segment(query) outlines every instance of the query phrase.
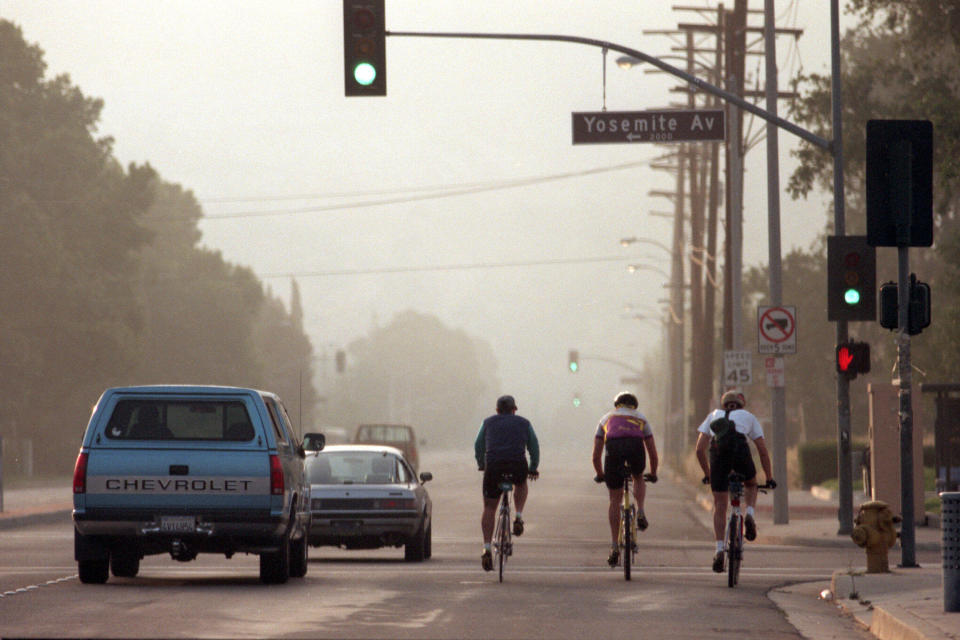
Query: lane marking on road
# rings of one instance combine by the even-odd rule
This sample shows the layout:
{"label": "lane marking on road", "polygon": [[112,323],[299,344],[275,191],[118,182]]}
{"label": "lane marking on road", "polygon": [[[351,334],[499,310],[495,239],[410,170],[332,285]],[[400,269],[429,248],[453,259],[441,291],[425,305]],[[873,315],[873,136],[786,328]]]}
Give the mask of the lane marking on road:
{"label": "lane marking on road", "polygon": [[79,578],[77,574],[66,576],[50,580],[45,582],[16,589],[0,593],[0,599],[25,593],[38,589],[42,587],[49,586]]}

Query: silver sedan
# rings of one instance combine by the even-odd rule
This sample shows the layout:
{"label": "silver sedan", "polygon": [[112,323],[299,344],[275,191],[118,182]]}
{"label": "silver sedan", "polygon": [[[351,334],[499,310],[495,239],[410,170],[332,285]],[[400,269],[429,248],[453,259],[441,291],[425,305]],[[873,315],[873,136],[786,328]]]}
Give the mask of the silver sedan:
{"label": "silver sedan", "polygon": [[431,525],[432,503],[423,484],[432,479],[432,474],[424,472],[417,475],[399,450],[392,447],[369,445],[333,445],[316,452],[309,452],[304,462],[307,479],[311,486],[310,499],[312,516],[309,539],[311,546],[336,546],[348,549],[373,549],[387,546],[404,547],[406,561],[421,561],[431,557]]}

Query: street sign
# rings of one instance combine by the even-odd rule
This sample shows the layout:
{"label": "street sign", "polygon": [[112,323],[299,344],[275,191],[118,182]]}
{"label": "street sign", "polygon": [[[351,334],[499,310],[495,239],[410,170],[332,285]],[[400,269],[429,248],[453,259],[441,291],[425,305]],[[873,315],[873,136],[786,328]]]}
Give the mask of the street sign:
{"label": "street sign", "polygon": [[791,354],[796,353],[796,312],[794,306],[762,307],[758,308],[758,353],[773,354]]}
{"label": "street sign", "polygon": [[626,143],[645,142],[664,143],[694,141],[725,141],[725,112],[721,109],[704,109],[700,110],[678,110],[611,112],[572,112],[573,144],[608,143]]}
{"label": "street sign", "polygon": [[765,366],[767,386],[773,388],[785,386],[785,372],[784,361],[782,357],[773,356],[765,358]]}
{"label": "street sign", "polygon": [[725,386],[744,386],[752,384],[752,361],[751,352],[747,351],[724,351],[724,382]]}

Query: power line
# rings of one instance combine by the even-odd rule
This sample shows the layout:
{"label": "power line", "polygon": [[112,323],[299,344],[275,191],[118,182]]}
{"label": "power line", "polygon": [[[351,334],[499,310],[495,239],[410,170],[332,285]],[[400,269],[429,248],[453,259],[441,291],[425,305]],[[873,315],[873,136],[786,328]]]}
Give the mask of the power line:
{"label": "power line", "polygon": [[413,272],[441,272],[501,268],[578,264],[600,263],[636,260],[636,256],[621,256],[615,257],[605,256],[603,257],[566,258],[544,260],[519,261],[487,263],[400,267],[391,267],[303,272],[294,272],[263,274],[256,274],[261,279],[284,278],[303,278],[362,275],[408,273]]}
{"label": "power line", "polygon": [[[432,192],[420,195],[391,197],[348,203],[343,203],[286,209],[254,210],[213,215],[205,214],[202,220],[218,220],[314,213],[381,206],[460,196],[505,189],[516,188],[538,184],[634,168],[649,164],[645,160],[617,165],[588,169],[579,171],[487,183],[468,184],[464,186],[451,186],[446,191],[434,192],[445,187],[412,188],[408,191],[416,192],[425,190]],[[260,199],[262,201],[288,199],[297,199],[289,196],[273,196]],[[319,197],[350,197],[350,194],[337,194]],[[235,201],[256,201],[254,200],[241,198]],[[388,193],[403,193],[403,190],[396,190]]]}

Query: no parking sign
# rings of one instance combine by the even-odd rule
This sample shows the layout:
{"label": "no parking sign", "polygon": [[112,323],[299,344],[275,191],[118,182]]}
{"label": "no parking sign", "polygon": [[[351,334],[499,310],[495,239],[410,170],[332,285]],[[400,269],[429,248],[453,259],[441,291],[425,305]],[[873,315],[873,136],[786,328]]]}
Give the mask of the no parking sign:
{"label": "no parking sign", "polygon": [[758,353],[773,354],[796,354],[796,306],[765,306],[758,308]]}

